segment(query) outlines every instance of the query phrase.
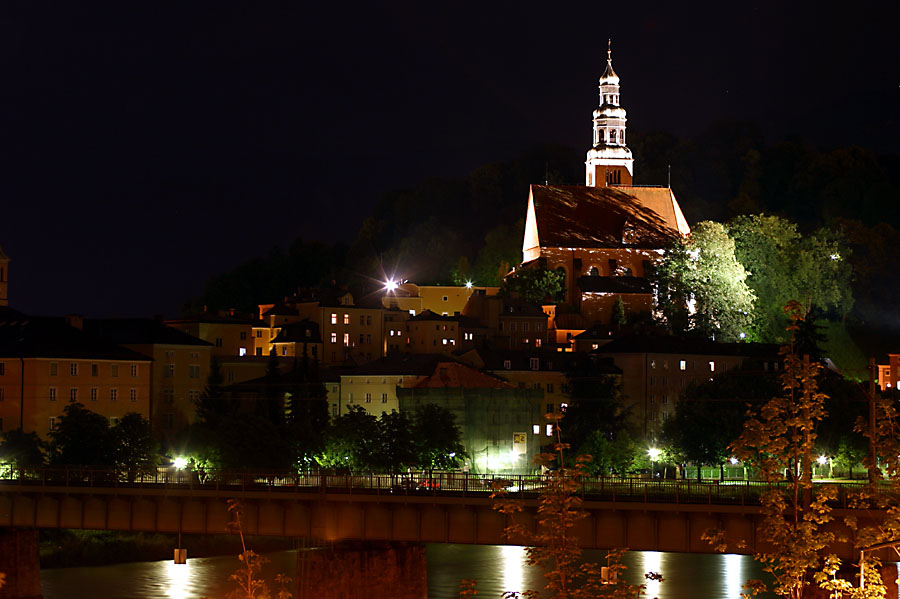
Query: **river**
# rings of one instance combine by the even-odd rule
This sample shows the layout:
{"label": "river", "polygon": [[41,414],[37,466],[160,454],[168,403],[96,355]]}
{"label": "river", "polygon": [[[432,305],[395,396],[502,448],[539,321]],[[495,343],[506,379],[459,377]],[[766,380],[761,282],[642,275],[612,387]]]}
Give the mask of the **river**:
{"label": "river", "polygon": [[[208,558],[189,558],[187,565],[176,565],[171,561],[134,563],[97,567],[46,569],[41,574],[44,599],[181,599],[222,598],[235,587],[227,578],[240,565],[236,557]],[[739,599],[742,583],[748,578],[760,576],[761,568],[751,557],[735,555],[707,555],[637,551],[626,554],[624,562],[628,567],[627,578],[632,582],[643,582],[643,572],[660,572],[666,580],[648,583],[647,597],[662,599]],[[504,591],[522,591],[543,586],[541,572],[524,564],[525,552],[523,547],[501,546],[437,545],[427,547],[429,599],[457,599],[460,579],[477,579],[480,597],[498,599]],[[270,561],[262,571],[272,587],[275,573],[295,574],[297,554],[294,550],[269,554]],[[586,552],[588,558],[602,563],[605,553]]]}

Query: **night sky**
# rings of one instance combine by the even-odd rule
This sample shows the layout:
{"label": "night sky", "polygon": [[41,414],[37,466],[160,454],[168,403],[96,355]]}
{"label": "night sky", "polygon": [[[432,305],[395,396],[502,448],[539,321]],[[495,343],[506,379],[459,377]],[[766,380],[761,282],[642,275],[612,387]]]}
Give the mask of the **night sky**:
{"label": "night sky", "polygon": [[0,245],[11,258],[10,305],[32,314],[176,315],[183,300],[198,295],[207,277],[297,238],[350,242],[382,192],[415,184],[427,176],[461,177],[480,164],[511,159],[532,144],[550,142],[587,150],[591,140],[591,112],[597,105],[597,80],[604,67],[609,36],[631,131],[667,130],[688,137],[720,118],[756,120],[771,142],[795,134],[824,147],[854,144],[900,154],[900,13],[897,2],[807,3],[754,3],[528,2],[291,3],[289,9],[262,8],[262,3],[153,3],[143,12],[131,1],[100,7],[91,3],[9,3],[0,7],[0,59],[3,141],[0,151]]}

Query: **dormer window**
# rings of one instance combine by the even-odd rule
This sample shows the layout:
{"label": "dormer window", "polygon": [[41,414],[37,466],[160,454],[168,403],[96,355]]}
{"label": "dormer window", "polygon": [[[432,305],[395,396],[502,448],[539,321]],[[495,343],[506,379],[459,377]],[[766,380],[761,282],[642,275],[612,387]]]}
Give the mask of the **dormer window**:
{"label": "dormer window", "polygon": [[631,223],[626,223],[623,228],[622,239],[623,244],[630,244],[634,243],[635,239],[635,232],[634,227]]}

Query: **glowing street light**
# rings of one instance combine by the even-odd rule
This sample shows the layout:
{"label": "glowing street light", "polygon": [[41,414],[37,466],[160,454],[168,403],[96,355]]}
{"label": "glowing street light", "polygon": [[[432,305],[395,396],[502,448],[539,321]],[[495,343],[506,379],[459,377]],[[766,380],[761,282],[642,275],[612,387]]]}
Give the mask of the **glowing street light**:
{"label": "glowing street light", "polygon": [[729,462],[733,465],[737,465],[739,461],[738,460],[736,457],[731,457],[729,460]]}
{"label": "glowing street light", "polygon": [[473,283],[470,281],[466,281],[465,285],[466,289],[472,289],[473,287]]}
{"label": "glowing street light", "polygon": [[817,459],[818,464],[822,465],[826,464],[828,460],[827,456],[823,455],[819,455]]}
{"label": "glowing street light", "polygon": [[662,453],[660,449],[656,448],[652,448],[648,449],[648,456],[650,457],[651,461],[656,461],[661,454]]}
{"label": "glowing street light", "polygon": [[390,292],[395,291],[398,287],[398,282],[392,279],[390,279],[385,282],[385,289]]}
{"label": "glowing street light", "polygon": [[186,468],[188,461],[185,457],[180,456],[174,458],[172,463],[176,470],[182,470]]}

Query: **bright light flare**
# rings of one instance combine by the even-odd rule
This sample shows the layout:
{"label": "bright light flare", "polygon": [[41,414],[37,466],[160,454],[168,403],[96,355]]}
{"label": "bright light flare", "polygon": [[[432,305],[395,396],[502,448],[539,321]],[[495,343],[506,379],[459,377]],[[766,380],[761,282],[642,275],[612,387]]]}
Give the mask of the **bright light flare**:
{"label": "bright light flare", "polygon": [[649,449],[648,450],[648,455],[650,459],[654,461],[658,459],[662,452],[660,449],[656,448],[651,448]]}
{"label": "bright light flare", "polygon": [[729,460],[729,462],[733,465],[737,465],[739,461],[738,460],[736,457],[731,457]]}
{"label": "bright light flare", "polygon": [[466,289],[472,289],[473,287],[473,283],[470,281],[466,281],[465,285]]}
{"label": "bright light flare", "polygon": [[180,456],[174,458],[172,463],[174,467],[178,470],[182,470],[186,467],[188,463],[188,459],[184,457]]}
{"label": "bright light flare", "polygon": [[826,464],[828,460],[827,456],[823,455],[819,455],[821,456],[818,456],[817,461],[820,465],[824,465]]}
{"label": "bright light flare", "polygon": [[395,291],[398,287],[398,283],[395,279],[390,279],[385,282],[385,289],[390,292]]}

